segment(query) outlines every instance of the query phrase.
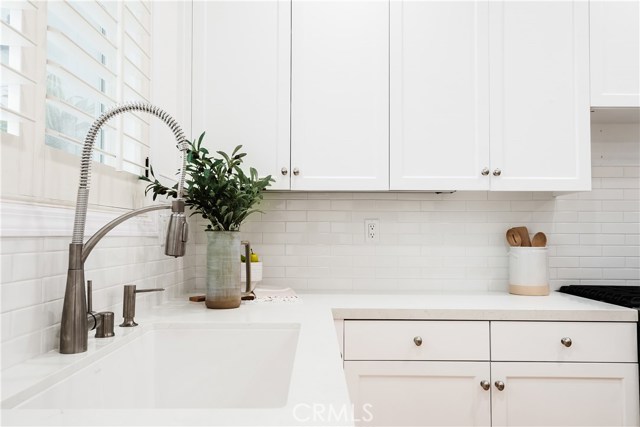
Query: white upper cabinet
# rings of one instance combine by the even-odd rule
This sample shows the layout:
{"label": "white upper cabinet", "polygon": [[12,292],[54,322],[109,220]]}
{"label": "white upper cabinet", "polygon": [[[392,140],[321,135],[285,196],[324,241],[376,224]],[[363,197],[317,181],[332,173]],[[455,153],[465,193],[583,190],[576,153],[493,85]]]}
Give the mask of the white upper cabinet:
{"label": "white upper cabinet", "polygon": [[272,175],[276,182],[269,188],[276,189],[289,189],[290,147],[289,127],[290,83],[290,22],[291,2],[283,0],[268,0],[264,1],[222,1],[193,3],[193,84],[192,91],[193,113],[193,136],[197,137],[202,131],[206,131],[205,146],[211,151],[222,150],[229,153],[238,145],[243,145],[242,151],[247,153],[245,166],[256,168],[261,176]]}
{"label": "white upper cabinet", "polygon": [[484,1],[392,1],[390,12],[390,184],[391,190],[489,190],[490,177],[482,174],[482,170],[489,167],[489,119],[488,2]]}
{"label": "white upper cabinet", "polygon": [[291,104],[291,189],[299,190],[387,190],[389,186],[388,178],[389,102],[389,1],[294,1],[292,5]]}
{"label": "white upper cabinet", "polygon": [[[529,1],[290,1],[289,0],[193,2],[192,136],[207,130],[206,146],[211,150],[231,151],[238,144],[248,153],[246,164],[277,179],[272,189],[340,191],[419,190],[580,191],[591,189],[589,69],[589,3],[581,0]],[[621,93],[633,83],[637,104],[638,74],[631,67],[638,64],[638,37],[619,43],[637,23],[638,2],[592,2],[592,67],[606,55],[603,81],[606,93]]]}
{"label": "white upper cabinet", "polygon": [[590,7],[591,99],[591,105],[601,107],[640,107],[640,1],[636,0],[616,1],[612,0],[602,1],[590,1]]}
{"label": "white upper cabinet", "polygon": [[591,185],[589,111],[589,5],[584,1],[537,2],[495,1],[441,2],[399,1],[391,3],[390,30],[390,186],[392,190],[486,190],[509,191],[568,191],[589,190]]}
{"label": "white upper cabinet", "polygon": [[569,1],[521,2],[517,1],[493,2],[489,3],[490,37],[489,45],[490,67],[490,117],[492,190],[553,191],[568,191],[591,190],[589,78],[589,4],[581,0]]}

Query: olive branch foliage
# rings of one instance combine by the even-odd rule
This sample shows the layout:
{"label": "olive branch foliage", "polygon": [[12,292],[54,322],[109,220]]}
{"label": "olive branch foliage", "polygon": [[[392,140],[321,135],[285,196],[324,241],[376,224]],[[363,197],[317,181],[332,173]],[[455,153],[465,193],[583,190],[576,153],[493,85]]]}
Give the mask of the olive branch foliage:
{"label": "olive branch foliage", "polygon": [[[248,176],[240,167],[246,154],[240,151],[243,145],[238,145],[230,155],[222,151],[216,151],[220,158],[213,157],[202,144],[205,135],[204,131],[197,140],[189,141],[189,147],[186,153],[186,169],[184,195],[185,204],[193,209],[192,215],[199,214],[210,222],[207,226],[207,231],[237,231],[242,223],[250,214],[261,211],[252,207],[263,199],[262,191],[275,181],[270,175],[259,179],[257,170],[250,167]],[[177,198],[177,183],[171,188],[165,186],[156,179],[152,166],[150,172],[153,179],[141,175],[139,179],[149,183],[145,189],[145,195],[152,191],[154,201],[159,196]]]}

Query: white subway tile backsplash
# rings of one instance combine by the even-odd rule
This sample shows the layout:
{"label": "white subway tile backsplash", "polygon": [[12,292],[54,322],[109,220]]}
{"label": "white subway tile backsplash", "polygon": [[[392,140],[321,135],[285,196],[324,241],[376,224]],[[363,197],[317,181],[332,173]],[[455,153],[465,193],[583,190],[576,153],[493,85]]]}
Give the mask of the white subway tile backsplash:
{"label": "white subway tile backsplash", "polygon": [[262,214],[262,222],[275,222],[298,221],[307,221],[307,211],[263,211],[266,212]]}
{"label": "white subway tile backsplash", "polygon": [[0,256],[0,275],[1,283],[8,283],[13,281],[13,256],[9,254],[5,254]]}
{"label": "white subway tile backsplash", "polygon": [[529,192],[488,192],[486,193],[478,193],[481,194],[488,194],[487,199],[490,200],[519,201],[528,200],[533,200],[533,193]]}
{"label": "white subway tile backsplash", "polygon": [[587,234],[600,233],[603,229],[603,224],[599,223],[552,223],[552,229],[554,233],[575,234]]}
{"label": "white subway tile backsplash", "polygon": [[555,206],[558,211],[603,211],[603,202],[599,200],[560,200],[560,199],[556,201]]}
{"label": "white subway tile backsplash", "polygon": [[616,177],[620,177],[624,176],[624,168],[618,167],[613,167],[593,166],[592,169],[592,177],[596,178],[609,177],[609,178]]}
{"label": "white subway tile backsplash", "polygon": [[624,213],[620,212],[579,212],[578,221],[583,222],[601,223],[614,222],[622,222],[624,218]]}
{"label": "white subway tile backsplash", "polygon": [[4,283],[0,286],[1,298],[1,308],[3,313],[10,311],[35,305],[42,303],[42,283],[40,279],[16,282]]}
{"label": "white subway tile backsplash", "polygon": [[289,210],[305,211],[320,210],[327,210],[331,209],[331,200],[297,200],[286,200],[286,209]]}
{"label": "white subway tile backsplash", "polygon": [[18,363],[36,356],[43,352],[42,344],[44,331],[39,331],[17,337],[3,342],[1,348],[1,356],[2,363],[1,368],[5,369]]}
{"label": "white subway tile backsplash", "polygon": [[3,237],[2,242],[0,245],[0,254],[32,253],[38,252],[42,250],[43,246],[43,239],[37,238],[29,238],[7,237]]}
{"label": "white subway tile backsplash", "polygon": [[[555,211],[556,207],[555,203],[561,200],[550,200],[552,201],[546,200],[520,201],[514,201],[510,202],[512,212],[513,211],[540,212],[548,212]],[[575,210],[573,209],[566,209],[569,210]]]}
{"label": "white subway tile backsplash", "polygon": [[617,234],[615,233],[624,234],[640,234],[640,223],[602,223],[602,232],[606,233]]}
{"label": "white subway tile backsplash", "polygon": [[640,223],[640,212],[624,212],[623,219],[624,222],[637,223],[635,224]]}
{"label": "white subway tile backsplash", "polygon": [[625,177],[629,177],[640,178],[640,167],[624,167],[623,170],[623,176]]}
{"label": "white subway tile backsplash", "polygon": [[640,188],[640,180],[634,177],[625,178],[609,177],[602,177],[601,180],[601,188],[612,189],[623,189],[630,188],[635,189]]}
{"label": "white subway tile backsplash", "polygon": [[310,222],[350,222],[352,219],[352,213],[348,211],[308,211],[306,219]]}
{"label": "white subway tile backsplash", "polygon": [[572,235],[579,238],[579,244],[586,245],[625,245],[625,236],[620,234],[584,234],[580,235]]}
{"label": "white subway tile backsplash", "polygon": [[556,270],[558,279],[574,279],[578,278],[583,279],[603,279],[602,269],[598,268],[558,268]]}
{"label": "white subway tile backsplash", "polygon": [[578,193],[578,198],[581,200],[620,200],[624,199],[624,189],[602,189],[594,187],[591,192],[586,192]]}
{"label": "white subway tile backsplash", "polygon": [[640,246],[602,246],[602,256],[623,256],[636,257],[640,256]]}
{"label": "white subway tile backsplash", "polygon": [[629,211],[636,212],[640,210],[640,202],[637,200],[630,199],[632,200],[616,201],[607,201],[603,202],[603,210],[610,211],[623,211],[621,212]]}
{"label": "white subway tile backsplash", "polygon": [[287,243],[292,244],[303,244],[307,243],[309,239],[309,235],[305,233],[273,233],[264,233],[262,237],[262,242],[266,244],[283,244]]}
{"label": "white subway tile backsplash", "polygon": [[603,270],[603,274],[605,278],[617,279],[640,280],[640,270],[636,268],[607,268]]}
{"label": "white subway tile backsplash", "polygon": [[12,327],[11,320],[12,314],[10,312],[0,314],[0,327],[1,325],[0,334],[1,334],[0,339],[3,342],[11,337],[11,333]]}
{"label": "white subway tile backsplash", "polygon": [[562,246],[556,247],[555,254],[557,256],[596,256],[607,255],[603,253],[603,247],[594,245],[591,246],[587,245],[571,245],[569,246]]}
{"label": "white subway tile backsplash", "polygon": [[593,268],[621,268],[625,267],[625,257],[580,257],[580,267]]}

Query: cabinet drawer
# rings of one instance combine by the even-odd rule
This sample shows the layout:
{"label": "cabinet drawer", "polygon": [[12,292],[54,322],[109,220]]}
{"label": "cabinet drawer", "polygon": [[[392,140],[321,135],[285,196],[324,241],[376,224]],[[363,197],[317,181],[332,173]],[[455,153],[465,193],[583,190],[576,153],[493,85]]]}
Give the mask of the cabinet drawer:
{"label": "cabinet drawer", "polygon": [[560,361],[583,362],[637,362],[637,325],[632,323],[548,322],[491,322],[491,361]]}
{"label": "cabinet drawer", "polygon": [[489,323],[482,321],[345,321],[345,360],[489,360]]}

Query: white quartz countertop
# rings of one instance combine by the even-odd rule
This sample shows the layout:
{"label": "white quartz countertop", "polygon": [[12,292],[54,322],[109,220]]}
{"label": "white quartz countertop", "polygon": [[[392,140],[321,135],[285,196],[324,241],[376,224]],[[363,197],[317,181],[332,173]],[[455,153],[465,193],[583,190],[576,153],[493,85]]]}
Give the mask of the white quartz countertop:
{"label": "white quartz countertop", "polygon": [[[637,322],[638,311],[554,292],[546,297],[526,297],[495,293],[358,294],[301,293],[299,302],[249,302],[234,310],[207,310],[203,303],[188,302],[186,296],[136,314],[140,327],[127,329],[116,327],[116,337],[98,340],[89,337],[89,350],[83,354],[67,355],[51,352],[10,368],[2,372],[2,425],[9,425],[205,425],[349,425],[350,421],[342,417],[327,418],[311,416],[313,404],[338,412],[350,406],[333,319],[493,320]],[[196,410],[188,409],[120,410],[25,410],[12,408],[68,376],[89,365],[136,335],[144,333],[146,325],[157,323],[298,323],[300,330],[287,405],[281,408]]]}
{"label": "white quartz countertop", "polygon": [[635,310],[555,292],[547,296],[521,296],[500,292],[482,293],[434,293],[412,294],[329,294],[325,295],[319,294],[305,296],[305,300],[311,298],[315,304],[321,304],[332,308],[334,319],[376,319],[475,320],[568,321],[592,321],[633,322],[638,320],[638,312]]}

